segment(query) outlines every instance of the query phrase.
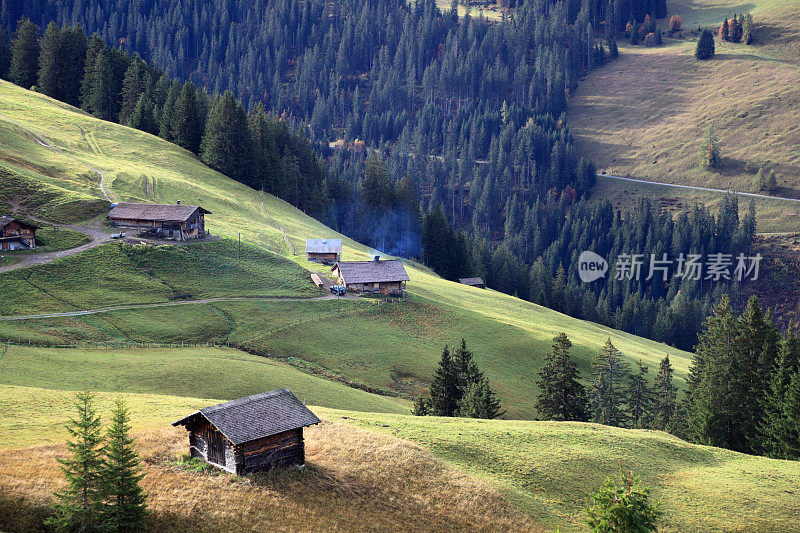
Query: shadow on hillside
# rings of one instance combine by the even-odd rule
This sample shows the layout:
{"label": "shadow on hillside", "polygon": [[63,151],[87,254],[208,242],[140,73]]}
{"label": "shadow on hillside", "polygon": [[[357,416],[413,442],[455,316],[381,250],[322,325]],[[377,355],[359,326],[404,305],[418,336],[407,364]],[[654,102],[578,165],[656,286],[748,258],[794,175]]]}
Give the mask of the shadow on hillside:
{"label": "shadow on hillside", "polygon": [[735,60],[733,59],[748,60],[770,62],[792,65],[796,63],[789,60],[776,58],[772,58],[759,55],[742,53],[737,54],[733,53],[716,53],[714,59],[718,60]]}

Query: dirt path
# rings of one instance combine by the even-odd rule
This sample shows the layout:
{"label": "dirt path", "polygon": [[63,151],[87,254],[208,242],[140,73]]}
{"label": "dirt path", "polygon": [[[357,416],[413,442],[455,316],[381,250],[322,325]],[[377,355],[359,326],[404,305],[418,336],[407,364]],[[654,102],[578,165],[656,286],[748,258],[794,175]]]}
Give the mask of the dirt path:
{"label": "dirt path", "polygon": [[59,228],[75,231],[89,236],[92,240],[88,243],[66,250],[40,253],[34,252],[28,253],[20,256],[21,260],[11,265],[0,267],[0,274],[20,269],[48,263],[54,260],[78,254],[90,249],[107,243],[112,240],[111,235],[101,228],[98,222],[93,226],[69,225],[58,225]]}
{"label": "dirt path", "polygon": [[598,177],[602,177],[644,184],[695,190],[719,193],[728,193],[743,196],[775,200],[779,200],[800,203],[800,199],[789,198],[772,196],[753,193],[742,192],[730,190],[717,189],[693,186],[675,184],[649,181],[632,178],[602,174],[598,174]]}
{"label": "dirt path", "polygon": [[0,115],[0,119],[15,125],[26,131],[31,138],[33,140],[42,146],[67,157],[81,164],[97,174],[100,178],[99,187],[105,199],[113,204],[116,200],[113,193],[108,188],[108,179],[105,173],[82,160],[66,152],[62,149],[49,143],[40,135],[23,124],[2,115]]}
{"label": "dirt path", "polygon": [[[116,311],[145,309],[198,304],[208,304],[220,302],[251,301],[265,301],[288,302],[332,300],[338,298],[334,295],[329,294],[324,296],[307,298],[285,297],[222,297],[192,300],[185,300],[146,304],[135,304],[115,306],[76,311],[27,315],[0,316],[0,321],[18,321],[51,318],[85,316]],[[340,299],[357,299],[357,297],[348,295]]]}

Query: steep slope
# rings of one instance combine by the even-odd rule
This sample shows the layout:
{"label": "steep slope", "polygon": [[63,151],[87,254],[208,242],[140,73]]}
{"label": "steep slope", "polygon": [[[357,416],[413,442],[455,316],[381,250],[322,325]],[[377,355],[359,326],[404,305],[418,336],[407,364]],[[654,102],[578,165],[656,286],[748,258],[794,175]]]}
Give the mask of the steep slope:
{"label": "steep slope", "polygon": [[[796,118],[800,100],[800,36],[794,22],[800,14],[800,6],[795,2],[764,0],[742,3],[713,0],[691,1],[675,0],[669,3],[670,13],[683,17],[683,40],[667,39],[665,46],[654,48],[622,46],[619,60],[590,74],[577,90],[569,106],[568,121],[575,136],[577,150],[593,159],[600,170],[615,176],[627,176],[659,182],[749,192],[754,190],[753,180],[758,168],[774,169],[779,187],[767,195],[800,198],[800,130]],[[751,11],[756,23],[755,42],[751,45],[728,43],[716,39],[717,55],[710,61],[698,61],[693,57],[698,26],[718,27],[723,18]],[[597,196],[624,202],[626,196],[646,195],[692,205],[696,191],[663,189],[640,191],[632,183],[602,180]],[[757,200],[762,231],[798,231],[797,216],[800,209],[797,203]],[[706,127],[713,123],[719,139],[723,165],[718,172],[705,172],[698,167],[698,152]]]}
{"label": "steep slope", "polygon": [[[609,337],[630,360],[642,359],[653,368],[669,352],[680,379],[686,375],[690,355],[654,342],[565,316],[507,295],[471,288],[444,280],[415,263],[407,262],[411,298],[402,304],[375,306],[369,313],[324,319],[337,302],[316,302],[297,309],[272,302],[183,305],[180,311],[193,320],[168,322],[169,311],[125,311],[85,317],[15,322],[0,321],[0,334],[7,338],[38,342],[132,341],[137,342],[230,341],[259,353],[309,361],[316,371],[331,372],[369,386],[404,392],[410,396],[420,392],[431,375],[443,345],[457,343],[462,336],[476,352],[479,363],[502,396],[511,417],[534,417],[535,378],[554,335],[564,330],[576,345],[575,352],[584,371],[588,371],[590,359]],[[7,161],[25,161],[28,157],[41,159],[36,165],[48,165],[49,176],[23,170],[40,183],[102,199],[99,181],[79,180],[84,170],[74,169],[75,158],[102,171],[107,177],[109,192],[120,200],[199,203],[211,211],[206,223],[211,232],[236,237],[309,269],[302,252],[305,238],[343,237],[345,259],[363,259],[370,249],[341,236],[277,198],[247,188],[206,167],[189,153],[148,134],[95,119],[49,98],[0,82],[0,122],[12,120],[37,133],[67,154],[50,151],[51,159],[21,126],[8,127],[13,141],[0,147],[0,154],[12,169],[19,168]],[[77,283],[61,276],[49,275],[45,293],[25,302],[24,293],[15,298],[29,307],[24,314],[36,307],[68,311],[104,306],[99,302],[109,293],[120,303],[128,296],[104,276],[117,267],[100,270],[94,283]],[[50,269],[81,273],[86,267],[81,254],[60,263],[19,272],[35,281]],[[132,301],[166,302],[173,292],[162,287],[145,295],[130,291]],[[229,296],[231,284],[212,282],[202,288],[204,296]],[[263,287],[238,284],[236,296],[263,296]],[[276,326],[292,326],[279,332],[267,331],[260,319]],[[343,302],[340,311],[350,311],[367,302]],[[142,267],[135,273],[146,281],[153,271]],[[230,276],[250,274],[230,270]],[[307,320],[316,312],[319,320]]]}
{"label": "steep slope", "polygon": [[[786,531],[794,529],[800,508],[795,494],[800,478],[800,464],[749,456],[715,448],[692,445],[660,432],[615,429],[594,424],[465,420],[364,413],[311,407],[324,422],[306,431],[307,468],[301,472],[274,473],[247,479],[211,475],[182,468],[177,459],[187,451],[185,431],[167,426],[177,416],[214,400],[123,394],[134,413],[133,423],[145,466],[144,484],[153,516],[153,530],[196,529],[201,522],[204,530],[262,530],[273,525],[289,531],[326,530],[582,530],[587,495],[607,477],[617,475],[620,463],[640,475],[666,513],[660,525],[665,531]],[[8,413],[0,448],[0,527],[16,531],[24,523],[31,527],[46,514],[52,491],[61,483],[56,457],[64,455],[63,445],[51,443],[66,436],[59,428],[67,419],[72,393],[32,388],[0,386],[0,410]],[[101,414],[106,419],[113,395],[100,395]],[[10,442],[24,442],[29,448],[6,449]]]}

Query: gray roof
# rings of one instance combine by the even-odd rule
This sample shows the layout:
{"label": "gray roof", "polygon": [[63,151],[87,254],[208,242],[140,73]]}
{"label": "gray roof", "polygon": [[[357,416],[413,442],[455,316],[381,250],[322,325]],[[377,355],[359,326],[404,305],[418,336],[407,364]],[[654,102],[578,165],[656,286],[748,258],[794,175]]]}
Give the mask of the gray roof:
{"label": "gray roof", "polygon": [[0,229],[1,229],[9,225],[13,222],[16,222],[21,225],[24,226],[36,229],[38,229],[38,226],[10,217],[6,216],[2,216],[0,219]]}
{"label": "gray roof", "polygon": [[483,285],[484,283],[481,277],[472,277],[470,278],[461,278],[459,279],[459,283],[467,285]]}
{"label": "gray roof", "polygon": [[344,262],[339,262],[334,265],[334,270],[338,267],[345,284],[384,282],[409,281],[410,279],[407,274],[402,261],[398,260],[388,260],[382,261],[374,260],[372,261]]}
{"label": "gray roof", "polygon": [[306,239],[306,253],[341,253],[342,249],[342,239]]}
{"label": "gray roof", "polygon": [[107,217],[111,219],[143,220],[154,221],[185,222],[199,209],[202,214],[210,214],[210,212],[198,206],[171,204],[149,204],[127,203],[118,203],[111,210]]}
{"label": "gray roof", "polygon": [[295,396],[286,388],[275,390],[238,399],[217,405],[207,407],[173,423],[173,426],[188,425],[199,417],[205,418],[235,445],[241,444],[280,433],[320,423],[320,419],[315,415]]}

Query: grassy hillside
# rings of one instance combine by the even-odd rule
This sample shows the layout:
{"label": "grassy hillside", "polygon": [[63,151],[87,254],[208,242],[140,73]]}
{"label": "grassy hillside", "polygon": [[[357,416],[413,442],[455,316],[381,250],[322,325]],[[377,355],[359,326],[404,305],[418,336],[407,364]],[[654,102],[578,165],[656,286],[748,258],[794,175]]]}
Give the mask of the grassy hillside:
{"label": "grassy hillside", "polygon": [[[800,508],[794,493],[800,480],[800,465],[689,444],[660,432],[618,429],[577,423],[485,421],[363,413],[311,407],[325,422],[306,431],[307,468],[301,472],[276,473],[243,479],[185,470],[176,461],[187,448],[185,431],[167,426],[175,418],[214,400],[123,394],[133,411],[133,426],[145,465],[144,485],[153,515],[153,530],[197,529],[202,522],[204,530],[257,530],[273,526],[292,531],[311,530],[582,530],[583,508],[592,489],[617,472],[619,462],[639,473],[666,514],[661,525],[665,531],[786,531],[794,528]],[[67,420],[72,392],[2,385],[0,397],[4,438],[0,443],[0,527],[15,530],[22,523],[32,524],[45,513],[52,493],[61,483],[56,457],[64,456],[62,444],[46,444],[65,437],[58,427]],[[100,395],[101,414],[106,420],[113,395]],[[20,442],[33,448],[15,448]]]}
{"label": "grassy hillside", "polygon": [[[179,308],[182,320],[174,320],[175,310],[164,308],[21,322],[0,322],[0,336],[27,342],[125,341],[180,342],[229,341],[259,353],[288,359],[317,372],[328,373],[380,389],[389,389],[412,396],[425,387],[445,343],[453,344],[465,337],[513,417],[534,417],[535,379],[553,337],[564,330],[576,344],[575,351],[583,370],[608,337],[631,360],[642,359],[653,368],[669,352],[679,378],[685,377],[690,355],[661,344],[571,318],[504,294],[471,288],[441,279],[417,264],[408,263],[410,301],[353,316],[324,319],[335,306],[348,313],[367,302],[308,302],[300,304],[223,302]],[[25,125],[71,155],[103,171],[110,181],[110,191],[118,200],[199,203],[214,213],[205,219],[210,230],[252,244],[243,260],[236,259],[232,241],[144,251],[107,246],[45,266],[27,269],[0,278],[4,315],[76,310],[128,303],[161,302],[186,294],[196,298],[227,296],[307,296],[310,285],[299,267],[312,268],[302,254],[305,238],[342,237],[283,201],[238,184],[202,165],[192,154],[151,135],[89,117],[46,97],[0,81],[0,125],[4,117]],[[63,188],[71,193],[103,198],[98,179],[87,180],[85,167],[77,169],[72,158],[44,150],[21,127],[4,123],[13,141],[0,147],[3,160],[31,161],[48,172],[36,174],[38,184]],[[344,259],[363,259],[369,249],[344,237]],[[34,176],[35,170],[20,167],[19,172]],[[276,326],[296,324],[280,332],[273,331]]]}
{"label": "grassy hillside", "polygon": [[[590,74],[581,84],[569,106],[568,121],[576,139],[576,150],[593,158],[600,169],[609,173],[654,181],[751,192],[754,175],[762,164],[775,170],[780,188],[773,195],[800,198],[800,131],[796,118],[800,97],[800,36],[793,21],[800,15],[800,3],[760,0],[744,4],[712,0],[690,1],[676,0],[668,4],[671,13],[682,15],[685,30],[696,30],[698,25],[719,25],[725,16],[751,11],[756,21],[756,43],[750,46],[717,41],[717,55],[711,61],[699,62],[694,57],[695,39],[687,34],[687,40],[667,40],[665,46],[656,48],[623,46],[618,60]],[[798,231],[796,203],[758,202],[763,231]],[[723,163],[719,172],[707,172],[698,168],[698,151],[705,128],[713,122],[719,137]],[[614,192],[605,187],[597,191],[601,195],[631,194],[631,183],[617,181]],[[692,191],[660,191],[660,196],[690,201],[696,197]]]}

